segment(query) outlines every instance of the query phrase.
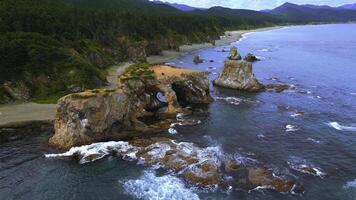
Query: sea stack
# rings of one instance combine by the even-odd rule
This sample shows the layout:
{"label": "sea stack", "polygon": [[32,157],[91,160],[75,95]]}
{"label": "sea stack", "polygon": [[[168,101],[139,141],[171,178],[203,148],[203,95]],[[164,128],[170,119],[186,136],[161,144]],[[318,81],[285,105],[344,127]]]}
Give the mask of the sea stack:
{"label": "sea stack", "polygon": [[223,69],[220,73],[218,78],[213,81],[214,85],[223,87],[233,89],[251,92],[256,92],[264,90],[264,86],[258,81],[252,71],[252,63],[241,60],[241,56],[238,52],[236,47],[232,47],[230,51],[230,56],[225,61]]}

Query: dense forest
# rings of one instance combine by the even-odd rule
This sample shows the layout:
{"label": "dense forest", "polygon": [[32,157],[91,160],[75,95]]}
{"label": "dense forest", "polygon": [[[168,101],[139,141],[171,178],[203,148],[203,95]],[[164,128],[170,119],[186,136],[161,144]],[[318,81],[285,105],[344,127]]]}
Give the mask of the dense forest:
{"label": "dense forest", "polygon": [[288,20],[280,16],[255,11],[226,9],[217,7],[204,11],[184,12],[163,4],[158,5],[145,0],[0,0],[0,103],[29,99],[41,102],[54,101],[60,96],[65,94],[99,86],[105,84],[106,68],[116,63],[130,60],[138,62],[144,61],[146,55],[158,54],[165,49],[176,49],[183,43],[210,42],[229,29],[244,29],[267,26],[289,22]]}

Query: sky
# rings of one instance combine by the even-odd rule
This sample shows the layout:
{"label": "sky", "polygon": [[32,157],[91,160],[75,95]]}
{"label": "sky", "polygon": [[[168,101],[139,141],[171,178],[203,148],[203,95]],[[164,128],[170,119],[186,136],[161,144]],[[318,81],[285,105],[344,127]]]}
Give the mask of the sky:
{"label": "sky", "polygon": [[[220,6],[232,8],[255,9],[253,10],[269,9],[274,8],[286,2],[286,0],[164,0],[162,1],[167,1],[172,3],[176,3],[185,4],[196,7],[207,8],[214,6]],[[345,4],[356,3],[356,0],[289,0],[287,1],[291,3],[302,4],[311,4],[324,5],[337,6]]]}

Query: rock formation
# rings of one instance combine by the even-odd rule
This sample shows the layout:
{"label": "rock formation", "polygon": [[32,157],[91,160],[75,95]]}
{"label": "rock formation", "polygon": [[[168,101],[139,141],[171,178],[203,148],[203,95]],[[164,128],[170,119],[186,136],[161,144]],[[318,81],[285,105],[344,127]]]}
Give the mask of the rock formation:
{"label": "rock formation", "polygon": [[220,148],[212,147],[205,148],[189,142],[179,142],[168,138],[159,137],[143,138],[126,141],[96,143],[84,146],[71,148],[70,150],[62,154],[47,154],[46,158],[65,157],[76,157],[80,163],[86,163],[95,161],[109,155],[119,156],[126,160],[135,161],[139,160],[141,164],[150,165],[157,165],[166,170],[173,171],[178,175],[182,176],[186,181],[199,187],[205,187],[209,188],[219,186],[231,189],[245,189],[249,191],[260,188],[267,188],[275,190],[279,192],[288,193],[304,192],[303,190],[292,176],[285,174],[281,174],[254,162],[240,161],[223,152]]}
{"label": "rock formation", "polygon": [[196,56],[194,56],[193,61],[196,65],[197,64],[203,63],[204,60],[199,57],[201,56],[198,55]]}
{"label": "rock formation", "polygon": [[248,62],[240,60],[226,60],[224,64],[224,68],[223,69],[219,75],[219,77],[213,81],[214,85],[215,85],[227,88],[241,90],[243,91],[256,92],[260,91],[264,89],[264,86],[260,83],[258,81],[252,71],[252,64]]}
{"label": "rock formation", "polygon": [[236,47],[232,47],[230,50],[230,54],[228,58],[231,60],[241,60],[241,56],[238,52],[237,48]]}
{"label": "rock formation", "polygon": [[[206,72],[191,70],[180,69],[166,66],[136,66],[128,69],[124,75],[118,79],[118,89],[114,90],[94,90],[68,95],[59,100],[55,121],[55,135],[50,139],[50,143],[59,148],[65,149],[75,146],[111,139],[127,139],[133,137],[137,133],[142,133],[160,129],[166,129],[172,121],[166,120],[156,120],[159,118],[175,115],[181,112],[185,112],[184,106],[192,104],[206,104],[212,101],[209,89],[209,81]],[[161,102],[157,96],[160,93],[166,97],[166,102]]]}
{"label": "rock formation", "polygon": [[254,62],[259,60],[256,56],[250,53],[248,53],[244,58],[245,61],[250,62]]}

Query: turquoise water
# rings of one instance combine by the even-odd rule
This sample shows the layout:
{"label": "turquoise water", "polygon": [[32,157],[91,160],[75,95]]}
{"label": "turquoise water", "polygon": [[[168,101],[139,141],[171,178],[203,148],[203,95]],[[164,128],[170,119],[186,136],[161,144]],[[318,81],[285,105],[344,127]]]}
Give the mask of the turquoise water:
{"label": "turquoise water", "polygon": [[[222,51],[236,45],[243,56],[249,52],[259,56],[262,60],[253,64],[256,77],[263,83],[286,83],[295,86],[295,89],[279,93],[266,92],[254,94],[249,94],[221,88],[212,87],[212,93],[216,101],[207,108],[190,117],[201,120],[201,124],[188,127],[177,127],[178,134],[172,136],[167,132],[156,133],[179,141],[192,142],[204,147],[216,147],[225,154],[234,155],[240,159],[252,160],[278,172],[294,177],[304,187],[304,194],[282,194],[272,190],[259,190],[253,191],[216,189],[212,190],[202,189],[186,183],[180,176],[155,167],[139,165],[135,162],[126,161],[112,155],[91,163],[81,165],[70,159],[48,159],[43,156],[51,150],[41,146],[47,139],[47,135],[26,138],[22,140],[7,143],[0,145],[0,199],[157,199],[161,198],[174,199],[279,199],[345,200],[356,199],[356,36],[356,24],[341,25],[299,26],[248,34],[240,41],[227,46],[200,50],[183,56],[169,62],[175,65],[184,67],[211,71],[211,79],[215,78],[228,54]],[[312,166],[321,171],[319,177],[299,171],[301,165]],[[203,58],[214,61],[196,65],[191,62],[196,54]]]}

